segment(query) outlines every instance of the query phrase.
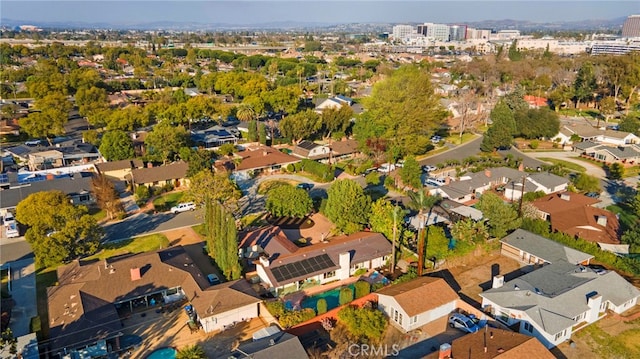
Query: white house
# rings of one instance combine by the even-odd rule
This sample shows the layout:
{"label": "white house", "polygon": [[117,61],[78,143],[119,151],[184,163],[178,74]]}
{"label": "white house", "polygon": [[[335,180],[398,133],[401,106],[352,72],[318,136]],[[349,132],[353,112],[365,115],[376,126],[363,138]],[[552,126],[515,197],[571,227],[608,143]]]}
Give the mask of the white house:
{"label": "white house", "polygon": [[[541,191],[547,194],[564,191],[567,189],[569,182],[566,178],[545,172],[541,172],[537,173],[534,173],[525,177],[524,184],[524,193]],[[512,200],[517,200],[521,198],[523,181],[520,179],[510,181],[505,187],[505,197]]]}
{"label": "white house", "polygon": [[258,257],[254,262],[256,266],[256,272],[262,282],[272,291],[278,293],[284,289],[294,287],[299,290],[300,285],[306,282],[312,282],[321,284],[337,280],[347,279],[360,269],[371,270],[385,265],[391,253],[391,244],[381,233],[359,232],[346,236],[335,237],[306,247],[299,248],[279,232],[278,228],[257,230],[258,234],[248,234],[241,241],[242,254],[248,258]]}
{"label": "white house", "polygon": [[503,276],[494,276],[492,288],[480,294],[482,298],[482,307],[500,321],[509,326],[518,326],[519,332],[537,337],[547,348],[551,348],[571,338],[572,333],[602,318],[608,309],[616,313],[621,313],[635,306],[640,295],[640,291],[612,270],[598,273],[586,266],[593,256],[565,247],[558,243],[524,230],[517,230],[502,240],[502,253],[539,268],[505,283]]}
{"label": "white house", "polygon": [[378,308],[390,319],[390,323],[405,332],[421,327],[444,317],[456,310],[459,297],[443,278],[421,277],[414,280],[381,289],[378,293]]}
{"label": "white house", "polygon": [[297,157],[311,159],[321,159],[330,157],[331,150],[329,146],[315,143],[311,141],[304,140],[295,145],[292,154]]}

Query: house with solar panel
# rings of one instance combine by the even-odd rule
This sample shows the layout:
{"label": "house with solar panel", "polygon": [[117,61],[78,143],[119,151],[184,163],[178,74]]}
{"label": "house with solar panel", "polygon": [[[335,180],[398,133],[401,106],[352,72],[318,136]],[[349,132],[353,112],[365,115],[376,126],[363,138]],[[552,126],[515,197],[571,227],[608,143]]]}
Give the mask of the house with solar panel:
{"label": "house with solar panel", "polygon": [[196,145],[205,149],[212,149],[217,148],[224,144],[229,143],[236,144],[238,141],[238,133],[234,134],[232,130],[216,125],[201,131],[192,131],[191,138]]}
{"label": "house with solar panel", "polygon": [[392,245],[382,234],[370,232],[359,232],[349,235],[334,237],[306,247],[298,247],[282,233],[278,227],[268,227],[250,233],[241,239],[241,248],[240,253],[255,264],[256,273],[265,287],[275,294],[281,293],[284,289],[293,289],[298,290],[302,284],[307,283],[323,284],[334,281],[347,279],[360,269],[372,270],[384,266],[391,255]]}

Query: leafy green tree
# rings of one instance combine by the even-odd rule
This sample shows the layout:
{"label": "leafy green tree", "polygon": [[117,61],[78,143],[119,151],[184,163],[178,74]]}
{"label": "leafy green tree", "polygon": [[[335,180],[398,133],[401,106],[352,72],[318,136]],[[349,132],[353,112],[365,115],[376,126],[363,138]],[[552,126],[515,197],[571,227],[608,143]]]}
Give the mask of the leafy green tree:
{"label": "leafy green tree", "polygon": [[338,108],[328,108],[324,110],[321,115],[322,126],[325,137],[329,138],[334,133],[338,133],[342,134],[346,131],[349,126],[350,122],[354,115],[351,107],[347,106],[342,106]]}
{"label": "leafy green tree", "polygon": [[380,180],[381,178],[379,173],[376,172],[378,171],[372,171],[365,176],[365,183],[366,181],[367,185],[376,186],[380,185]]}
{"label": "leafy green tree", "polygon": [[327,304],[326,299],[322,298],[319,298],[316,304],[317,312],[318,315],[321,315],[327,312]]}
{"label": "leafy green tree", "polygon": [[36,100],[34,106],[41,112],[32,112],[25,118],[20,121],[20,127],[32,137],[45,137],[50,141],[51,137],[65,134],[64,124],[67,122],[69,112],[72,108],[71,104],[64,95],[57,93],[53,93]]}
{"label": "leafy green tree", "polygon": [[131,137],[123,131],[115,130],[113,131],[108,131],[103,135],[99,149],[102,156],[109,161],[115,161],[119,160],[130,159],[134,157],[133,143]]}
{"label": "leafy green tree", "polygon": [[377,341],[381,339],[387,327],[388,321],[384,314],[379,310],[371,308],[359,308],[352,306],[348,306],[338,311],[338,317],[342,323],[346,326],[347,330],[358,340]]}
{"label": "leafy green tree", "polygon": [[509,60],[514,61],[518,61],[522,60],[523,56],[521,52],[517,49],[517,40],[513,40],[513,41],[508,51],[508,56]]}
{"label": "leafy green tree", "polygon": [[[371,209],[369,219],[369,224],[372,231],[375,232],[382,233],[388,240],[393,240],[394,236],[394,212],[397,206],[395,206],[386,199],[380,198],[371,204]],[[405,213],[402,209],[398,207],[399,211],[397,218],[395,218],[395,229],[402,237],[402,221]]]}
{"label": "leafy green tree", "polygon": [[267,139],[266,126],[264,123],[260,123],[258,126],[258,133],[259,143],[263,145],[266,145],[267,143]]}
{"label": "leafy green tree", "polygon": [[306,190],[289,185],[283,185],[272,188],[267,192],[266,209],[273,215],[277,217],[282,217],[284,216],[302,218],[309,214],[313,208],[313,203],[307,191]]}
{"label": "leafy green tree", "polygon": [[228,173],[220,172],[213,173],[208,169],[199,172],[190,178],[190,184],[189,189],[186,195],[189,200],[194,202],[200,207],[205,207],[208,203],[217,202],[222,204],[229,209],[234,209],[242,194],[236,183],[231,180]]}
{"label": "leafy green tree", "polygon": [[99,245],[104,232],[93,217],[89,215],[86,206],[74,206],[62,191],[35,192],[19,203],[16,209],[16,220],[29,227],[26,233],[26,239],[30,244],[34,252],[37,265],[45,267],[59,264],[95,252]]}
{"label": "leafy green tree", "polygon": [[489,238],[489,233],[488,229],[483,221],[476,222],[470,219],[464,219],[453,224],[451,231],[453,237],[457,239],[462,241],[473,242],[482,242]]}
{"label": "leafy green tree", "polygon": [[[184,347],[178,351],[176,355],[176,359],[205,359],[207,358],[206,354],[201,346],[195,344]],[[192,50],[194,49],[189,49]]]}
{"label": "leafy green tree", "polygon": [[180,158],[188,163],[189,167],[188,166],[187,177],[191,177],[196,174],[204,170],[211,170],[213,162],[215,157],[215,153],[211,151],[201,149],[197,150],[188,147],[184,147],[180,149],[179,154]]}
{"label": "leafy green tree", "polygon": [[524,99],[525,94],[524,90],[521,86],[517,86],[512,92],[504,96],[504,98],[499,102],[504,102],[509,108],[512,112],[514,114],[525,111],[529,109],[529,105]]}
{"label": "leafy green tree", "polygon": [[417,66],[404,66],[393,72],[390,77],[375,84],[371,96],[366,98],[364,104],[367,109],[357,121],[354,127],[354,135],[362,147],[366,147],[371,140],[380,139],[390,142],[388,147],[396,147],[400,149],[401,154],[422,154],[429,148],[430,138],[434,133],[444,122],[448,113],[439,102],[439,97],[434,94],[428,71]]}
{"label": "leafy green tree", "polygon": [[371,202],[370,198],[365,194],[362,188],[357,182],[347,179],[334,181],[328,191],[328,198],[324,210],[325,214],[339,230],[347,234],[350,234],[361,230],[368,221],[369,209]]}
{"label": "leafy green tree", "polygon": [[107,94],[104,89],[96,87],[84,88],[85,87],[79,89],[75,96],[75,102],[78,107],[80,115],[87,117],[88,122],[94,126],[99,127],[104,127],[106,124],[106,116],[109,105]]}
{"label": "leafy green tree", "polygon": [[312,110],[307,110],[287,117],[280,121],[280,129],[285,137],[290,138],[292,142],[297,143],[304,139],[308,138],[321,129],[322,122],[318,114]]}
{"label": "leafy green tree", "polygon": [[354,300],[354,295],[353,290],[349,287],[343,287],[340,289],[339,298],[339,303],[340,305],[344,305],[349,303]]}
{"label": "leafy green tree", "polygon": [[403,183],[408,185],[414,188],[422,188],[421,176],[422,172],[420,165],[414,156],[407,156],[404,163],[402,168],[400,170],[400,176]]}
{"label": "leafy green tree", "polygon": [[258,132],[258,125],[256,120],[249,120],[248,125],[247,140],[251,142],[255,142],[258,141],[259,137]]}
{"label": "leafy green tree", "polygon": [[256,115],[255,111],[252,106],[246,105],[247,104],[242,104],[237,108],[236,113],[237,118],[242,121],[247,122],[248,122],[255,119]]}
{"label": "leafy green tree", "polygon": [[633,133],[639,136],[640,132],[640,117],[638,116],[628,115],[624,117],[620,120],[619,126],[619,130],[622,131]]}
{"label": "leafy green tree", "polygon": [[580,173],[573,179],[573,183],[576,188],[577,189],[582,192],[601,192],[601,187],[599,179],[593,176],[584,173]]}
{"label": "leafy green tree", "polygon": [[578,71],[576,78],[573,85],[574,95],[574,99],[576,104],[576,108],[580,108],[580,101],[588,101],[592,99],[593,95],[597,88],[597,81],[595,73],[595,68],[591,62],[587,61],[588,62],[584,62]]}
{"label": "leafy green tree", "polygon": [[100,174],[92,177],[92,191],[97,203],[100,207],[103,210],[107,213],[107,217],[112,220],[125,211],[124,209],[114,185],[112,181],[108,179],[105,175]]}
{"label": "leafy green tree", "polygon": [[486,192],[482,194],[476,206],[480,210],[483,212],[483,216],[487,219],[489,227],[489,233],[496,238],[502,238],[510,231],[519,227],[520,223],[517,211],[509,205],[503,202],[501,198],[490,192]]}
{"label": "leafy green tree", "polygon": [[607,121],[608,121],[615,112],[617,107],[616,102],[616,101],[613,97],[609,96],[606,97],[600,101],[600,111],[603,116],[604,116],[606,122]]}
{"label": "leafy green tree", "polygon": [[260,97],[264,102],[266,106],[276,112],[283,111],[290,114],[297,112],[300,104],[300,100],[302,92],[299,86],[279,86],[274,89],[275,90],[263,92]]}
{"label": "leafy green tree", "polygon": [[510,147],[513,140],[513,136],[517,131],[515,120],[513,112],[509,107],[506,102],[500,101],[491,112],[490,117],[493,123],[492,124],[484,135],[481,145],[481,150],[484,152],[491,152],[497,149],[506,148]]}
{"label": "leafy green tree", "polygon": [[149,104],[143,109],[137,106],[129,106],[122,109],[118,109],[107,112],[104,113],[106,117],[107,130],[113,130],[132,131],[140,127],[146,126],[150,124],[152,118],[156,115],[154,110],[155,104]]}
{"label": "leafy green tree", "polygon": [[559,132],[560,126],[560,122],[557,114],[549,109],[530,109],[525,111],[517,113],[515,116],[515,120],[518,129],[517,132],[523,137],[529,139],[533,139],[545,137],[550,138],[554,136]]}
{"label": "leafy green tree", "polygon": [[361,280],[357,281],[354,285],[355,289],[355,298],[361,298],[367,295],[371,292],[371,286],[368,282]]}
{"label": "leafy green tree", "polygon": [[623,165],[619,163],[615,162],[616,163],[612,163],[609,167],[609,178],[615,180],[619,180],[623,178],[624,176],[625,169]]}
{"label": "leafy green tree", "polygon": [[189,135],[186,129],[182,126],[173,126],[167,121],[162,121],[154,127],[145,140],[148,156],[153,160],[165,162],[173,159],[175,155],[179,153],[179,149],[187,145]]}

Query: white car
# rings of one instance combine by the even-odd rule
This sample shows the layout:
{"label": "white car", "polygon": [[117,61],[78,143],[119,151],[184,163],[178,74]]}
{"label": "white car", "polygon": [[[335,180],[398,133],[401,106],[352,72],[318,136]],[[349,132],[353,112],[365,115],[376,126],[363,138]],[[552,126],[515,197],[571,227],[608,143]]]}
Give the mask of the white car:
{"label": "white car", "polygon": [[16,222],[14,221],[7,224],[5,224],[6,232],[6,237],[8,238],[12,238],[19,237],[20,233]]}
{"label": "white car", "polygon": [[428,165],[423,165],[422,168],[423,172],[431,172],[437,170],[437,168],[436,166]]}
{"label": "white car", "polygon": [[425,180],[425,185],[429,185],[437,187],[442,186],[446,184],[446,180],[443,178],[427,178],[426,182]]}
{"label": "white car", "polygon": [[192,202],[189,202],[185,203],[180,203],[170,209],[171,213],[175,214],[188,211],[192,211],[196,209],[196,205]]}
{"label": "white car", "polygon": [[393,171],[396,169],[396,164],[384,163],[377,168],[378,172],[385,173]]}
{"label": "white car", "polygon": [[431,141],[433,144],[437,144],[441,142],[439,141],[442,141],[442,137],[437,135],[436,135],[432,137],[431,136]]}
{"label": "white car", "polygon": [[3,217],[3,224],[6,225],[10,224],[15,222],[15,219],[12,213],[7,211]]}

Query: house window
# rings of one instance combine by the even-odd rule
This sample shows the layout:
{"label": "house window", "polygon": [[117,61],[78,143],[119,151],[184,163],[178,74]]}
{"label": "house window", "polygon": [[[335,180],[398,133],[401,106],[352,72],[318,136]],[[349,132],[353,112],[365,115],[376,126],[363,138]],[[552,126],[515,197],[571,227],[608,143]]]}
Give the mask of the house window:
{"label": "house window", "polygon": [[402,313],[394,309],[393,310],[393,320],[400,325],[402,325],[403,317]]}
{"label": "house window", "polygon": [[574,318],[573,317],[574,321],[579,322],[585,318],[586,317],[586,313],[583,313],[578,316]]}
{"label": "house window", "polygon": [[336,273],[336,271],[329,271],[331,272],[324,273],[323,278],[325,279],[335,277]]}
{"label": "house window", "polygon": [[526,322],[524,322],[524,330],[525,330],[530,333],[534,332],[533,331],[533,327],[530,323]]}
{"label": "house window", "polygon": [[82,202],[88,202],[90,199],[90,195],[88,194],[81,194],[83,195],[79,195],[79,201]]}
{"label": "house window", "polygon": [[600,308],[600,312],[603,312],[607,310],[607,306],[608,302],[602,302]]}
{"label": "house window", "polygon": [[556,341],[565,336],[566,332],[566,330],[562,330],[564,331],[558,333],[555,335],[555,339],[554,340]]}
{"label": "house window", "polygon": [[411,325],[416,324],[418,320],[418,316],[417,315],[410,318],[410,323]]}
{"label": "house window", "polygon": [[364,263],[358,263],[353,265],[352,265],[351,269],[353,270],[357,270],[364,267]]}

